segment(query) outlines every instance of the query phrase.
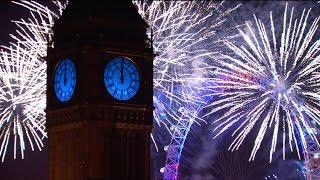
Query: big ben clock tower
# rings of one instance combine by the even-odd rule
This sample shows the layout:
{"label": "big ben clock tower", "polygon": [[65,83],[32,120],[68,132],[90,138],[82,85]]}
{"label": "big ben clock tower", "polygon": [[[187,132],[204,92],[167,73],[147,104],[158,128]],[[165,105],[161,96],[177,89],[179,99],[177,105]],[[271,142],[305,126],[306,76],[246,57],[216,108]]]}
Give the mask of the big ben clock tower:
{"label": "big ben clock tower", "polygon": [[49,139],[49,180],[100,180],[104,179],[121,180],[146,180],[150,178],[149,157],[149,137],[152,127],[152,113],[153,109],[152,98],[153,74],[152,76],[153,55],[150,41],[146,35],[147,25],[139,15],[131,0],[71,0],[62,16],[55,24],[53,28],[55,34],[52,42],[48,45],[47,70],[47,128]]}

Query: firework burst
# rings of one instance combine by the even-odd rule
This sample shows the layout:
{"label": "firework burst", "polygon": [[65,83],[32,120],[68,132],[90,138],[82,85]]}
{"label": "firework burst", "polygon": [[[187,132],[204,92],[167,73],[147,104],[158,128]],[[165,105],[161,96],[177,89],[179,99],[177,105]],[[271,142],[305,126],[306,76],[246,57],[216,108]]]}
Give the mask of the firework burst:
{"label": "firework burst", "polygon": [[[225,35],[226,31],[230,31],[237,28],[233,27],[229,29],[220,28],[225,24],[227,17],[241,5],[237,5],[229,8],[224,8],[224,2],[194,1],[158,1],[148,2],[134,1],[138,8],[139,12],[149,25],[148,34],[153,41],[153,48],[155,53],[153,73],[154,75],[154,93],[153,97],[155,109],[154,114],[154,124],[153,135],[155,138],[154,143],[157,150],[156,141],[164,144],[164,150],[166,154],[166,166],[159,171],[164,173],[164,179],[176,179],[178,174],[179,162],[184,145],[185,140],[191,127],[195,123],[200,124],[205,121],[198,114],[207,101],[207,97],[202,96],[206,87],[206,80],[209,76],[207,71],[211,66],[208,62],[211,56],[219,52],[223,45],[222,41],[226,39],[231,39],[235,36]],[[159,136],[166,134],[164,138]]]}
{"label": "firework burst", "polygon": [[176,125],[180,118],[178,111],[182,106],[192,111],[205,104],[204,99],[199,95],[204,90],[203,85],[207,76],[206,69],[210,66],[205,62],[213,53],[209,49],[217,46],[221,39],[211,40],[211,37],[216,36],[216,30],[225,22],[226,18],[232,11],[238,7],[231,8],[226,11],[221,11],[223,2],[216,3],[203,1],[156,1],[149,3],[138,1],[133,1],[143,18],[147,21],[150,26],[148,30],[148,35],[153,41],[153,47],[156,54],[154,61],[154,101],[155,107],[154,120],[159,126],[164,125],[171,134],[170,127]]}
{"label": "firework burst", "polygon": [[0,118],[0,132],[1,130],[0,138],[2,141],[0,151],[2,162],[4,159],[11,135],[13,137],[14,145],[14,157],[16,159],[17,147],[20,147],[22,159],[24,156],[24,151],[26,148],[25,139],[27,139],[30,145],[32,150],[34,150],[34,142],[40,150],[43,147],[42,140],[46,135],[44,124],[45,124],[45,116],[44,112],[45,104],[45,97],[43,97],[45,93],[45,73],[46,75],[44,64],[39,63],[37,58],[24,49],[18,46],[15,46],[1,51],[0,58],[0,93],[0,112],[1,110]]}
{"label": "firework burst", "polygon": [[[215,41],[210,40],[212,36],[216,35],[216,30],[225,22],[227,15],[239,6],[223,11],[219,9],[223,6],[223,2],[219,3],[192,1],[188,2],[180,1],[164,2],[166,1],[158,1],[147,3],[136,1],[135,3],[143,17],[149,22],[150,28],[148,33],[153,40],[153,46],[157,56],[154,61],[154,85],[155,89],[154,102],[156,109],[154,114],[155,122],[159,125],[163,124],[168,130],[171,133],[175,125],[181,120],[178,109],[186,108],[191,112],[197,109],[205,103],[204,99],[199,95],[204,90],[203,86],[207,73],[206,69],[210,66],[205,61],[209,56],[215,54],[207,50],[208,48],[219,47],[223,38]],[[17,52],[22,50],[29,57],[25,61],[26,65],[32,62],[29,59],[35,64],[29,68],[23,69],[32,71],[36,69],[40,72],[46,71],[45,63],[41,57],[46,57],[47,42],[51,41],[53,33],[51,29],[53,25],[54,19],[59,17],[66,5],[60,1],[53,1],[57,8],[53,10],[34,1],[20,1],[15,3],[27,8],[30,12],[32,18],[14,21],[18,28],[15,34],[10,34],[14,41],[11,45],[15,48],[7,48]],[[25,108],[30,110],[25,111],[24,116],[30,118],[36,117],[40,119],[39,122],[44,122],[43,111],[45,107],[45,92],[40,90],[40,85],[44,90],[46,78],[44,73],[37,79],[28,79],[37,82],[38,91],[36,88],[25,93],[37,93],[38,99],[33,99],[34,108],[26,103],[21,109]],[[22,97],[32,96],[30,94],[18,95]],[[10,111],[12,117],[16,115],[15,111]],[[215,12],[217,15],[212,21],[212,17]],[[15,81],[10,81],[13,86]],[[198,113],[192,113],[196,117]],[[193,123],[195,117],[191,117]],[[3,102],[11,101],[4,99]],[[36,84],[31,81],[30,84]],[[2,92],[6,93],[7,89]]]}
{"label": "firework burst", "polygon": [[[213,122],[218,126],[213,130],[219,135],[231,127],[237,126],[231,136],[235,136],[234,141],[230,144],[229,150],[233,150],[238,149],[248,134],[255,129],[258,131],[249,160],[254,160],[255,156],[261,145],[264,138],[267,133],[272,133],[272,141],[270,149],[270,161],[272,161],[272,156],[276,149],[276,144],[282,133],[283,158],[285,158],[286,144],[288,144],[292,152],[295,147],[300,159],[300,146],[305,150],[307,146],[305,135],[309,136],[319,145],[312,127],[312,122],[320,124],[320,106],[319,102],[320,98],[320,74],[319,70],[320,64],[320,40],[315,41],[315,34],[319,25],[319,17],[314,19],[310,25],[308,25],[310,10],[303,10],[301,17],[294,20],[294,8],[292,8],[288,18],[286,5],[283,19],[282,32],[276,32],[271,11],[270,16],[270,32],[265,28],[265,24],[259,19],[254,16],[256,25],[252,26],[247,22],[248,33],[239,30],[246,44],[238,46],[231,42],[226,41],[226,44],[233,52],[235,56],[223,54],[211,72],[213,76],[211,80],[212,85],[208,94],[215,96],[217,99],[212,103],[205,107],[211,110],[206,116],[219,111],[223,115]],[[276,41],[280,38],[280,42]]]}
{"label": "firework burst", "polygon": [[[18,5],[25,7],[29,11],[32,18],[17,20],[19,21],[12,21],[17,25],[17,29],[15,34],[10,34],[10,36],[13,40],[12,44],[19,44],[20,47],[23,48],[39,58],[41,57],[45,57],[47,53],[47,43],[52,40],[53,33],[51,29],[54,23],[54,20],[60,16],[55,13],[47,7],[33,1],[21,1],[19,2],[12,2]],[[60,7],[59,10],[63,7],[60,3],[56,5]]]}
{"label": "firework burst", "polygon": [[[33,151],[37,147],[40,151],[43,146],[42,139],[46,137],[45,126],[45,112],[46,98],[45,94],[46,80],[46,62],[41,58],[46,56],[47,42],[51,41],[52,35],[51,27],[53,26],[54,19],[58,18],[58,14],[44,6],[34,1],[19,1],[14,3],[27,8],[31,14],[31,18],[12,21],[16,24],[17,29],[15,34],[10,34],[13,40],[8,47],[4,45],[0,55],[0,108],[1,112],[0,117],[0,138],[2,141],[0,148],[0,155],[3,162],[12,136],[14,151],[14,159],[17,155],[17,149],[20,148],[21,156],[24,159],[24,151],[28,146]],[[59,11],[66,6],[58,2],[54,2]],[[29,146],[26,143],[28,142]]]}

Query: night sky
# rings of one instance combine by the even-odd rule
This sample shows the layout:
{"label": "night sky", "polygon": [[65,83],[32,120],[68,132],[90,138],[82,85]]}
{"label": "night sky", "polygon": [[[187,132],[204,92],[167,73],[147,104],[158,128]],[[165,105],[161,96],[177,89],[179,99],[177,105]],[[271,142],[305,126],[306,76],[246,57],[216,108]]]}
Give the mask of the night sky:
{"label": "night sky", "polygon": [[24,8],[23,8],[12,3],[8,0],[1,0],[0,3],[0,14],[1,12],[0,21],[1,25],[0,36],[0,44],[7,44],[9,40],[9,34],[16,29],[14,23],[11,23],[11,20],[15,19],[19,19],[24,16],[29,14],[28,13]]}
{"label": "night sky", "polygon": [[[10,146],[4,163],[0,163],[0,180],[42,180],[46,179],[47,169],[47,159],[46,140],[44,141],[45,147],[42,152],[37,151],[33,152],[30,152],[29,147],[25,152],[25,159],[21,160],[19,156],[17,160],[13,160],[12,147]],[[212,144],[208,145],[207,142],[210,137],[208,127],[204,126],[199,127],[195,126],[191,131],[186,142],[186,150],[183,154],[182,167],[182,174],[187,177],[192,177],[192,179],[197,179],[197,173],[210,173],[210,168],[196,169],[194,162],[201,162],[205,159],[207,164],[214,164],[216,160],[213,158],[206,159],[201,155],[206,154],[217,154],[217,151],[213,150],[216,146],[216,144]],[[285,6],[285,2],[263,2],[243,2],[243,4],[231,17],[226,25],[233,26],[236,24],[244,23],[245,20],[253,20],[252,14],[255,14],[263,20],[269,20],[269,10],[274,11],[274,17],[279,17],[276,21],[281,22],[283,11]],[[16,29],[11,20],[18,19],[30,15],[26,9],[14,4],[7,0],[0,0],[0,44],[7,45],[10,40],[9,35],[11,33]],[[243,163],[245,167],[243,171],[252,170],[251,176],[244,176],[244,179],[263,179],[264,176],[274,173],[282,174],[279,168],[289,167],[288,163],[296,160],[295,154],[290,155],[290,160],[286,161],[278,160],[272,164],[268,164],[268,153],[265,153],[267,158],[264,158],[264,153],[259,153],[257,154],[263,156],[254,164]],[[315,1],[310,1],[306,2],[300,1],[296,1],[292,2],[289,2],[289,8],[295,5],[295,11],[302,12],[302,8],[307,8],[314,7],[310,19],[320,14],[320,4]],[[160,151],[159,154],[153,156],[153,178],[160,179],[161,175],[158,170],[164,166],[162,156],[163,151]],[[301,179],[297,173],[295,177],[293,174],[290,178],[279,175],[280,179]],[[194,141],[206,144],[199,147],[194,147]],[[244,147],[239,154],[240,156],[247,152],[248,148]],[[237,2],[228,2],[225,4],[234,6]],[[291,165],[288,172],[290,172]],[[228,141],[227,137],[225,141]]]}
{"label": "night sky", "polygon": [[[46,179],[47,169],[47,165],[46,158],[47,160],[46,140],[44,140],[45,147],[42,152],[36,151],[32,152],[28,146],[25,152],[25,159],[21,161],[20,154],[18,155],[16,160],[13,159],[13,146],[8,146],[9,150],[7,152],[6,159],[4,163],[0,163],[0,180],[42,180]],[[0,14],[1,12],[0,21],[0,45],[8,45],[8,42],[11,40],[9,36],[10,33],[14,33],[16,26],[10,20],[18,20],[22,17],[24,18],[29,16],[30,14],[26,9],[17,5],[12,3],[8,0],[0,0]]]}

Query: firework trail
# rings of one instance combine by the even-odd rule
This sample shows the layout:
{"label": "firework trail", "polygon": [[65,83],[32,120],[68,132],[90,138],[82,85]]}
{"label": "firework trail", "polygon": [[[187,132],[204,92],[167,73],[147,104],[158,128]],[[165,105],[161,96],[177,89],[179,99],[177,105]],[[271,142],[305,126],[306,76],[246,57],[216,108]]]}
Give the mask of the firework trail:
{"label": "firework trail", "polygon": [[[319,17],[314,19],[308,26],[308,19],[311,9],[303,11],[300,18],[294,20],[294,7],[288,15],[286,5],[283,19],[282,32],[276,32],[271,11],[270,18],[271,31],[267,31],[263,22],[255,16],[254,17],[256,23],[254,27],[247,24],[248,33],[239,30],[245,42],[242,46],[236,46],[234,43],[226,41],[226,45],[233,51],[235,56],[222,54],[218,62],[211,71],[213,78],[210,80],[212,84],[208,93],[217,98],[214,102],[205,107],[211,111],[204,116],[207,116],[218,111],[223,115],[212,123],[217,123],[217,127],[213,130],[217,133],[216,137],[231,127],[235,127],[235,130],[231,136],[235,136],[234,141],[230,144],[229,150],[233,150],[238,149],[248,134],[253,131],[258,131],[249,160],[254,160],[264,138],[267,133],[272,133],[272,141],[270,149],[270,163],[272,160],[272,156],[276,149],[276,144],[282,133],[283,158],[285,158],[285,152],[286,144],[288,144],[292,152],[295,147],[300,159],[300,152],[299,147],[306,151],[306,141],[305,134],[309,136],[319,145],[312,128],[312,122],[320,124],[320,106],[319,102],[320,98],[320,74],[319,70],[320,64],[320,40],[315,41],[314,37],[319,25]],[[280,42],[276,41],[280,38]]]}
{"label": "firework trail", "polygon": [[[193,178],[198,180],[202,179],[223,180],[240,179],[238,180],[253,179],[258,174],[260,170],[266,168],[266,162],[261,159],[255,163],[249,163],[247,159],[250,155],[250,151],[248,147],[242,146],[238,152],[232,152],[227,150],[229,143],[229,139],[222,138],[216,143],[218,144],[213,144],[211,140],[203,144],[201,151],[197,156],[197,158],[193,158],[193,162],[190,162],[191,167],[189,171],[191,171],[193,176],[198,176],[198,178]],[[206,145],[206,143],[209,144],[211,145]]]}
{"label": "firework trail", "polygon": [[[223,40],[227,39],[231,40],[238,35],[225,33],[237,29],[233,25],[230,29],[221,28],[225,24],[227,18],[239,5],[229,8],[224,8],[224,2],[194,1],[155,1],[147,3],[139,1],[134,1],[137,7],[139,12],[149,25],[148,34],[153,41],[153,48],[155,53],[153,74],[154,78],[154,127],[152,137],[157,152],[159,151],[156,142],[160,142],[166,154],[166,162],[165,167],[160,167],[160,172],[163,173],[163,179],[176,179],[178,175],[179,163],[185,140],[193,123],[201,124],[204,121],[198,114],[207,101],[207,97],[201,96],[205,89],[207,80],[209,77],[207,71],[211,66],[208,62],[212,56],[221,50],[223,45]],[[165,137],[161,136],[165,133]]]}
{"label": "firework trail", "polygon": [[[206,49],[221,45],[221,39],[217,40],[212,43],[208,43],[211,37],[216,34],[216,29],[224,23],[228,14],[238,7],[232,8],[225,11],[219,11],[224,2],[216,3],[201,1],[173,1],[169,2],[161,1],[157,1],[150,3],[143,3],[139,1],[134,1],[142,15],[150,23],[149,35],[153,40],[153,46],[157,56],[154,61],[154,84],[155,88],[154,103],[156,107],[154,115],[156,121],[159,125],[163,124],[171,133],[170,129],[180,118],[177,110],[186,104],[192,104],[187,107],[195,109],[204,104],[203,98],[198,95],[203,91],[203,83],[205,83],[206,69],[209,65],[204,60],[214,53]],[[41,57],[46,57],[47,42],[51,41],[53,33],[51,29],[53,25],[54,20],[60,16],[67,3],[63,3],[60,1],[53,1],[58,10],[53,10],[34,1],[20,1],[15,3],[24,7],[30,11],[32,18],[25,20],[14,21],[18,28],[15,34],[10,34],[14,41],[11,46],[24,49],[29,57],[34,56],[35,68],[41,67],[45,70],[45,63]],[[39,112],[43,118],[45,103],[45,92],[42,91],[38,101],[34,101],[37,111],[33,112],[31,108],[25,116],[32,117]],[[44,73],[40,78],[36,80],[44,89],[46,78]],[[218,14],[214,21],[210,18],[214,13]],[[25,109],[30,106],[24,106]],[[15,115],[12,110],[12,115]]]}
{"label": "firework trail", "polygon": [[[46,62],[41,58],[46,56],[47,42],[51,40],[52,36],[51,28],[54,21],[58,16],[54,11],[34,1],[19,1],[14,3],[27,8],[31,14],[31,18],[13,21],[17,27],[15,34],[9,34],[13,39],[9,46],[3,46],[0,55],[0,133],[0,138],[1,142],[0,151],[0,158],[4,161],[8,146],[11,138],[13,139],[14,155],[16,159],[18,149],[20,148],[21,156],[24,159],[24,150],[30,146],[33,152],[36,146],[40,151],[43,146],[42,139],[46,137],[45,126],[45,112],[46,98],[45,94],[46,80]],[[59,10],[65,7],[60,3],[54,2]],[[29,146],[25,143],[28,142]]]}
{"label": "firework trail", "polygon": [[46,134],[44,125],[45,121],[44,118],[45,98],[42,97],[45,92],[45,73],[46,75],[44,64],[38,64],[38,59],[22,48],[18,46],[2,50],[0,56],[0,93],[0,112],[1,110],[0,128],[1,132],[0,137],[1,141],[0,154],[3,162],[6,153],[10,138],[12,136],[14,140],[14,158],[16,158],[17,147],[20,147],[22,159],[24,156],[24,151],[26,147],[25,142],[25,136],[26,136],[30,145],[32,150],[34,150],[34,141],[40,150],[43,145],[40,139],[47,135]]}
{"label": "firework trail", "polygon": [[[16,21],[12,21],[17,25],[17,29],[15,34],[10,34],[10,36],[13,40],[12,44],[18,44],[22,48],[29,51],[39,58],[47,56],[47,43],[52,40],[53,33],[51,29],[54,23],[54,20],[58,18],[60,14],[55,13],[55,11],[50,9],[46,6],[44,6],[34,1],[22,1],[16,2],[14,1],[13,3],[25,7],[29,11],[32,18],[28,18],[27,20],[23,19]],[[58,7],[57,11],[62,12],[61,8],[66,7],[54,0],[54,3]],[[39,60],[44,63],[44,60]]]}
{"label": "firework trail", "polygon": [[[231,8],[226,11],[221,11],[223,2],[187,1],[155,1],[148,3],[140,1],[133,1],[137,7],[139,12],[149,25],[148,34],[153,41],[153,46],[156,56],[154,60],[154,104],[156,108],[154,112],[154,120],[160,126],[164,125],[171,134],[172,131],[171,127],[177,124],[180,118],[178,111],[181,107],[187,108],[188,110],[193,111],[206,103],[200,95],[207,77],[206,69],[211,66],[205,62],[211,55],[216,54],[208,50],[217,46],[221,39],[212,42],[210,38],[216,35],[216,30],[225,22],[226,18],[232,11],[238,7]],[[217,16],[214,20],[211,18],[217,14]],[[200,121],[203,119],[195,118]]]}

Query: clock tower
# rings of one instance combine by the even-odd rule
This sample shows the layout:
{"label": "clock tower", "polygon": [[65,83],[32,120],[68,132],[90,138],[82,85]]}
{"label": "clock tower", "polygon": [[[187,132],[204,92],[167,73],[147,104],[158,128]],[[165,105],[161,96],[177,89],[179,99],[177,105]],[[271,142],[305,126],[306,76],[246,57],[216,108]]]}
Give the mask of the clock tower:
{"label": "clock tower", "polygon": [[47,106],[46,113],[49,148],[49,180],[102,180],[106,179],[119,180],[145,180],[150,179],[150,170],[149,166],[150,156],[150,135],[152,127],[153,111],[152,97],[153,93],[153,54],[151,41],[146,36],[147,25],[138,13],[131,0],[119,0],[115,1],[101,0],[70,0],[69,4],[61,17],[53,26],[54,36],[53,41],[49,43],[47,61]]}

